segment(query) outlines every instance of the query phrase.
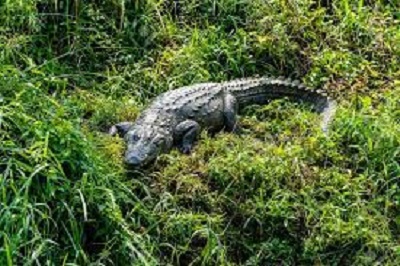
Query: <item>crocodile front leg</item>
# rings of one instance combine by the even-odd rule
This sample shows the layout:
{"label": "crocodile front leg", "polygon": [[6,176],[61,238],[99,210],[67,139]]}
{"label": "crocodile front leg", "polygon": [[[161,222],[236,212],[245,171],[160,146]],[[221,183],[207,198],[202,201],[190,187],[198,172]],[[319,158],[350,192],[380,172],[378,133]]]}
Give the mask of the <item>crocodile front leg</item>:
{"label": "crocodile front leg", "polygon": [[224,120],[225,130],[231,132],[233,131],[236,132],[238,128],[237,126],[237,122],[238,104],[236,99],[233,95],[228,93],[224,97],[224,111],[223,109]]}
{"label": "crocodile front leg", "polygon": [[109,133],[112,136],[114,136],[118,134],[121,138],[122,137],[127,133],[129,129],[133,124],[132,122],[122,122],[117,124],[116,124],[110,128]]}
{"label": "crocodile front leg", "polygon": [[178,145],[179,150],[183,153],[187,154],[191,152],[194,143],[198,136],[199,136],[201,128],[199,124],[196,121],[192,120],[185,120],[177,125],[174,132],[174,138],[176,142]]}

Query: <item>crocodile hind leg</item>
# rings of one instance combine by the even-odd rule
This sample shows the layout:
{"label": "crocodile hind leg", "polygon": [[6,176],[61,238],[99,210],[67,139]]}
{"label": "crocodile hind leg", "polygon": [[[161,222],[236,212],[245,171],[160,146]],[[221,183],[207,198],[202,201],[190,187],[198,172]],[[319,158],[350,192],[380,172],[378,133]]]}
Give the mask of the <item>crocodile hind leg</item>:
{"label": "crocodile hind leg", "polygon": [[178,145],[179,150],[183,153],[187,154],[191,152],[193,145],[197,138],[200,133],[200,126],[196,121],[192,120],[186,120],[178,124],[176,128],[175,127],[174,138],[175,140]]}
{"label": "crocodile hind leg", "polygon": [[121,138],[122,137],[127,133],[129,129],[133,124],[132,122],[123,122],[116,124],[112,126],[109,130],[109,134],[112,136],[114,136],[118,134]]}
{"label": "crocodile hind leg", "polygon": [[224,118],[224,122],[225,130],[231,132],[238,132],[239,130],[237,123],[238,104],[236,98],[231,94],[226,94],[224,97],[224,108],[223,112]]}

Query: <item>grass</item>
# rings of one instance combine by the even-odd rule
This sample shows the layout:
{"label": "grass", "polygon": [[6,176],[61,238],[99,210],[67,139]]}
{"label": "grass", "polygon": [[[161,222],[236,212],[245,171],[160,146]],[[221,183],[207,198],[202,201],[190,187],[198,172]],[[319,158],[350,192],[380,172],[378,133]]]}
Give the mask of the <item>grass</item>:
{"label": "grass", "polygon": [[[395,1],[309,1],[246,1],[221,0],[191,1],[91,1],[26,0],[22,1],[3,1],[0,6],[0,241],[0,265],[363,265],[398,265],[400,261],[400,197],[399,188],[400,166],[400,58],[399,3]],[[245,132],[242,136],[223,133],[211,138],[204,132],[192,155],[181,155],[176,150],[162,156],[151,169],[133,172],[125,168],[122,161],[124,142],[104,133],[116,121],[133,120],[153,97],[166,90],[203,81],[217,81],[265,74],[298,78],[310,86],[322,88],[339,101],[339,108],[328,137],[318,130],[319,117],[304,106],[281,100],[266,106],[251,106],[244,110],[240,120]]]}

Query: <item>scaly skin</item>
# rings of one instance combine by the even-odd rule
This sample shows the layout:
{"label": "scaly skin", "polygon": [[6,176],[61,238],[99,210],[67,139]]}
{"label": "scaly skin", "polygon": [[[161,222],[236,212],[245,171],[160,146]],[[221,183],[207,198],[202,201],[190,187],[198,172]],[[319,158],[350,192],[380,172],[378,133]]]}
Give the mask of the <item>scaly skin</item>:
{"label": "scaly skin", "polygon": [[294,100],[307,101],[312,103],[315,111],[323,114],[322,129],[325,133],[335,110],[335,102],[320,90],[315,91],[296,81],[280,78],[276,79],[262,77],[236,80],[220,83],[203,83],[179,88],[159,95],[139,117],[134,123],[128,122],[123,122],[113,126],[110,130],[110,134],[124,136],[127,144],[127,149],[125,155],[125,160],[127,164],[137,167],[143,166],[154,160],[161,153],[166,153],[176,146],[184,153],[189,153],[201,130],[206,128],[210,131],[218,131],[222,129],[229,131],[235,130],[238,110],[250,104],[264,104],[276,98],[288,97]]}

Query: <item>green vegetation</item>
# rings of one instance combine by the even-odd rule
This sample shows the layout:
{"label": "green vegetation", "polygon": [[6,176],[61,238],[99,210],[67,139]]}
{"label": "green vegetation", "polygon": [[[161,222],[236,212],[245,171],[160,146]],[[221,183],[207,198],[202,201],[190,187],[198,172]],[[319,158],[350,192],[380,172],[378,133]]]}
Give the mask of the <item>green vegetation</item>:
{"label": "green vegetation", "polygon": [[[299,0],[215,0],[193,1],[151,0],[145,1],[95,0],[2,0],[0,7],[0,265],[336,265],[400,265],[400,87],[400,39],[400,6],[397,0],[356,1],[342,0],[323,1]],[[122,163],[123,141],[105,134],[106,129],[117,121],[133,120],[152,97],[166,90],[202,81],[218,81],[264,74],[299,78],[309,85],[327,90],[340,104],[330,135],[325,138],[318,128],[319,117],[304,106],[281,100],[266,106],[251,106],[244,111],[241,120],[245,133],[239,136],[222,132],[213,138],[204,133],[192,155],[181,155],[177,151],[161,156],[153,168],[140,172],[129,171]]]}

